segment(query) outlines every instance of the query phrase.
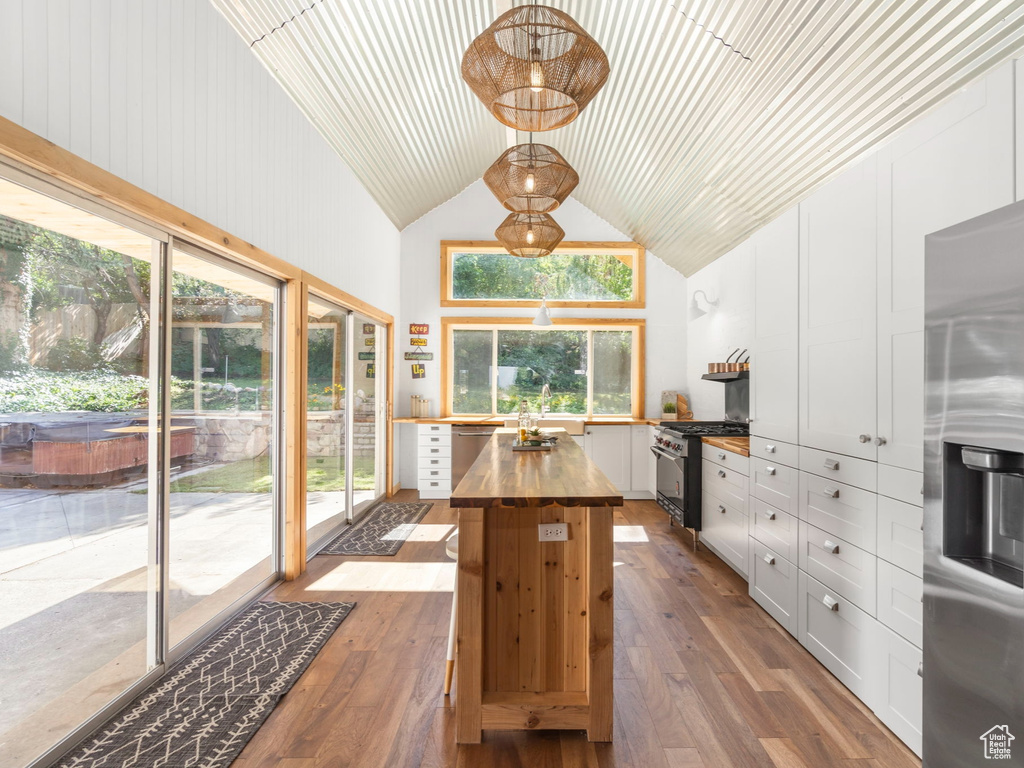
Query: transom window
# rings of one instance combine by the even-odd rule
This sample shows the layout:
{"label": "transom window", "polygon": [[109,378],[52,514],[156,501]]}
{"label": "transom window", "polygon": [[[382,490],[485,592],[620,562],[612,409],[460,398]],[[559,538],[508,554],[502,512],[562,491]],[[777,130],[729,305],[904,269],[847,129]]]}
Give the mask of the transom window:
{"label": "transom window", "polygon": [[537,260],[511,256],[496,242],[442,241],[442,306],[490,306],[523,307],[538,306],[544,298],[551,307],[571,307],[644,308],[644,248],[634,243],[590,242],[563,243],[549,256]]}
{"label": "transom window", "polygon": [[443,368],[446,415],[503,415],[517,412],[521,398],[527,400],[533,413],[541,412],[542,398],[550,413],[586,416],[640,416],[643,412],[643,320],[557,320],[548,328],[536,328],[525,318],[442,318],[446,350]]}

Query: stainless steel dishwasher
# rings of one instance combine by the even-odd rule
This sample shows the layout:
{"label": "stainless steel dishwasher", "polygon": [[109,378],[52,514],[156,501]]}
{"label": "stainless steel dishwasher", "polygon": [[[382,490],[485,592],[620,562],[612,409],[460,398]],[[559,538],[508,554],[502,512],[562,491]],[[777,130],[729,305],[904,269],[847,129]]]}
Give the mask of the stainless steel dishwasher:
{"label": "stainless steel dishwasher", "polygon": [[477,425],[452,425],[452,467],[451,474],[452,490],[456,488],[482,451],[488,440],[497,428],[493,425]]}

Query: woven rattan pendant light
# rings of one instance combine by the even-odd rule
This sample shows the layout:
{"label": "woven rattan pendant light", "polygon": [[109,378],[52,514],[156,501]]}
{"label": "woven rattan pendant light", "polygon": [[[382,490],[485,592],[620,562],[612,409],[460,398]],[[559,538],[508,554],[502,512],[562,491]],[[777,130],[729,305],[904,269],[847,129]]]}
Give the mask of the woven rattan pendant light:
{"label": "woven rattan pendant light", "polygon": [[563,239],[565,233],[549,214],[519,213],[511,213],[499,226],[495,232],[496,238],[507,251],[514,256],[525,258],[537,258],[549,255]]}
{"label": "woven rattan pendant light", "polygon": [[592,37],[566,13],[546,6],[524,5],[507,11],[473,41],[463,56],[461,70],[463,78],[494,116],[505,125],[524,131],[546,131],[566,125],[574,120],[606,82],[610,69],[606,54]]}
{"label": "woven rattan pendant light", "polygon": [[547,213],[559,207],[579,183],[579,175],[553,147],[531,143],[515,145],[506,150],[485,172],[483,178],[488,187],[503,206],[510,211],[524,213]]}

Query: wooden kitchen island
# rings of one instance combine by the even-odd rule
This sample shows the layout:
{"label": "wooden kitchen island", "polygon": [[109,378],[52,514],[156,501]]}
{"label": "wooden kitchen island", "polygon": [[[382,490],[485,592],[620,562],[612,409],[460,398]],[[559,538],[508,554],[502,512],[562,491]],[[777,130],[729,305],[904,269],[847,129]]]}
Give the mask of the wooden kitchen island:
{"label": "wooden kitchen island", "polygon": [[[480,743],[482,729],[586,729],[590,741],[612,741],[613,617],[613,544],[612,507],[623,505],[623,497],[570,436],[565,433],[550,452],[512,452],[513,430],[498,430],[451,496],[450,505],[459,510],[459,544],[457,582],[456,718],[458,743]],[[568,541],[539,542],[539,524],[567,522]]]}

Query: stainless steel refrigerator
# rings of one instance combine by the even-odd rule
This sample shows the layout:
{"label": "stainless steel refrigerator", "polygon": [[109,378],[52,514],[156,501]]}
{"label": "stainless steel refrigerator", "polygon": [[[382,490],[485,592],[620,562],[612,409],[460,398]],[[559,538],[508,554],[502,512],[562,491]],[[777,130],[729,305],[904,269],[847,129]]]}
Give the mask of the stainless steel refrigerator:
{"label": "stainless steel refrigerator", "polygon": [[1024,203],[1017,203],[926,237],[925,281],[926,411],[925,432],[923,760],[924,768],[959,768],[991,765],[1024,766],[1024,341]]}

